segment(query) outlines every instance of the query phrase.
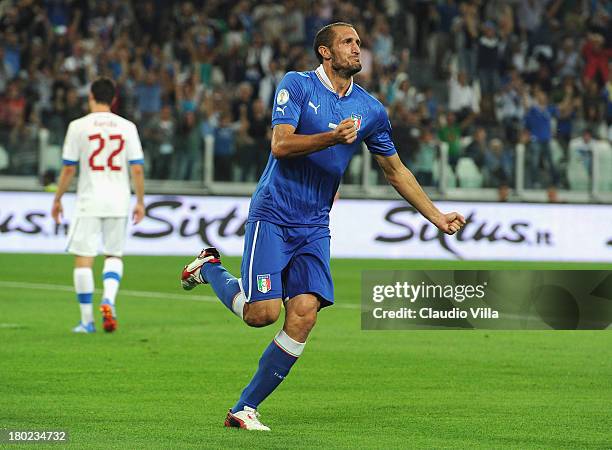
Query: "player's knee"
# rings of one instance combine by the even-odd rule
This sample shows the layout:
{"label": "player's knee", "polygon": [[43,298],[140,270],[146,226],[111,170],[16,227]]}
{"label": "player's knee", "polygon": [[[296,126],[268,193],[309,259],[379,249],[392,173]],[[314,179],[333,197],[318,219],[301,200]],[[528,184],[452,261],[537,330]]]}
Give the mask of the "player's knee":
{"label": "player's knee", "polygon": [[255,327],[263,327],[275,323],[278,319],[280,312],[280,308],[274,305],[270,305],[263,303],[251,303],[245,310],[243,317],[244,321],[250,326]]}
{"label": "player's knee", "polygon": [[316,305],[312,305],[300,304],[292,308],[288,313],[288,319],[292,324],[300,329],[308,332],[315,326],[317,318],[317,312],[318,308]]}

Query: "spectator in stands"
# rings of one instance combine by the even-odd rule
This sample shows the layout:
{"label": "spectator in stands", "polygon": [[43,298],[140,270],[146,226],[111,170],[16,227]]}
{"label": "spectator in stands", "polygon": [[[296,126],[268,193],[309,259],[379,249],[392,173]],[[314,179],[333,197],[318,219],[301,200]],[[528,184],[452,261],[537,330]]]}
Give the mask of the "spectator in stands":
{"label": "spectator in stands", "polygon": [[4,93],[6,89],[8,82],[13,78],[14,74],[12,73],[12,69],[8,62],[5,59],[4,47],[0,46],[0,95]]}
{"label": "spectator in stands", "polygon": [[222,110],[220,116],[218,125],[214,131],[214,165],[215,169],[214,176],[214,181],[233,181],[235,171],[232,169],[232,165],[236,151],[236,142],[238,131],[241,125],[240,122],[234,122],[230,110]]}
{"label": "spectator in stands", "polygon": [[264,0],[257,3],[253,10],[252,15],[253,20],[262,33],[262,34],[269,42],[282,37],[285,31],[284,22],[284,17],[287,11],[284,5],[275,2],[271,0]]}
{"label": "spectator in stands", "polygon": [[437,156],[438,150],[433,133],[429,127],[425,127],[421,130],[420,137],[420,142],[412,163],[410,168],[421,185],[426,186],[433,186],[433,171]]}
{"label": "spectator in stands", "polygon": [[433,9],[433,19],[436,25],[436,32],[434,37],[435,41],[435,74],[440,79],[446,78],[445,73],[444,62],[446,58],[448,49],[452,48],[451,29],[454,21],[459,15],[459,9],[455,0],[444,0],[436,5]]}
{"label": "spectator in stands", "polygon": [[609,71],[608,75],[608,79],[606,85],[605,85],[602,93],[605,104],[605,116],[606,122],[608,126],[612,126],[612,71]]}
{"label": "spectator in stands", "polygon": [[255,145],[255,139],[249,134],[249,130],[253,114],[251,110],[251,117],[249,120],[249,108],[251,104],[240,104],[238,119],[238,123],[234,124],[236,132],[235,137],[236,154],[234,158],[233,168],[233,172],[238,172],[234,178],[238,181],[244,182],[251,181],[255,181],[255,171],[257,167],[257,155]]}
{"label": "spectator in stands", "polygon": [[549,95],[552,93],[553,87],[552,58],[552,49],[544,49],[541,47],[537,47],[532,58],[530,60],[529,68],[534,70],[530,70],[523,75],[524,78],[528,84],[537,86]]}
{"label": "spectator in stands", "polygon": [[446,115],[445,124],[439,128],[438,135],[439,140],[448,144],[448,162],[454,170],[461,153],[461,136],[462,130],[459,124],[456,123],[455,112],[449,111]]}
{"label": "spectator in stands", "polygon": [[586,128],[580,137],[577,137],[572,140],[569,145],[571,158],[582,163],[591,180],[592,178],[592,169],[594,150],[596,142],[593,137],[592,129]]}
{"label": "spectator in stands", "polygon": [[239,118],[241,117],[244,109],[246,115],[246,120],[251,120],[253,114],[252,109],[253,93],[253,89],[252,85],[247,82],[243,82],[239,84],[237,93],[236,97],[232,100],[231,109],[232,117]]}
{"label": "spectator in stands", "polygon": [[479,98],[472,84],[468,83],[468,78],[466,72],[460,72],[455,76],[451,76],[449,83],[449,110],[455,113],[457,121],[461,124],[462,128],[467,127],[474,120],[475,116],[479,111]]}
{"label": "spectator in stands", "polygon": [[526,72],[528,62],[527,59],[527,49],[528,45],[525,39],[521,41],[517,37],[510,41],[504,55],[504,65],[515,70],[520,74],[522,74]]}
{"label": "spectator in stands", "polygon": [[566,77],[563,81],[558,94],[558,112],[556,137],[564,152],[563,158],[565,163],[569,157],[567,153],[569,142],[572,136],[574,122],[582,106],[582,100],[577,88],[572,77]]}
{"label": "spectator in stands", "polygon": [[39,123],[35,111],[30,116],[30,121],[26,121],[24,115],[16,116],[14,125],[11,129],[9,137],[9,151],[12,170],[14,174],[21,175],[36,173],[38,164],[38,143]]}
{"label": "spectator in stands", "polygon": [[0,100],[0,127],[11,129],[19,124],[23,125],[24,116],[26,108],[26,101],[21,89],[19,81],[15,80],[8,85],[5,95]]}
{"label": "spectator in stands", "polygon": [[373,52],[376,62],[385,69],[392,65],[395,61],[395,57],[393,53],[393,49],[394,43],[387,20],[383,14],[378,14],[375,24],[372,36]]}
{"label": "spectator in stands", "polygon": [[176,141],[176,158],[178,162],[174,178],[181,180],[189,180],[194,181],[202,179],[202,159],[203,154],[202,149],[202,140],[200,132],[198,128],[198,119],[195,111],[188,111],[183,114],[177,130]]}
{"label": "spectator in stands", "polygon": [[176,125],[170,104],[166,104],[161,107],[160,115],[152,121],[150,129],[150,135],[145,137],[151,142],[151,148],[145,150],[150,150],[151,178],[163,180],[169,179],[173,172],[173,168],[181,162],[174,160]]}
{"label": "spectator in stands", "polygon": [[517,17],[520,31],[524,38],[526,36],[531,50],[536,43],[538,38],[538,34],[542,28],[546,7],[548,0],[520,0],[517,11]]}
{"label": "spectator in stands", "polygon": [[495,26],[492,22],[488,21],[484,24],[482,33],[478,41],[477,48],[477,63],[476,65],[482,99],[481,104],[481,109],[483,113],[483,118],[490,118],[494,119],[493,110],[493,96],[499,87],[500,53],[500,43],[495,30]]}
{"label": "spectator in stands", "polygon": [[286,13],[284,19],[285,33],[284,38],[292,45],[303,45],[305,42],[305,18],[304,11],[299,6],[296,0],[285,0]]}
{"label": "spectator in stands", "polygon": [[374,55],[371,49],[371,45],[368,34],[361,35],[362,41],[360,49],[360,59],[362,66],[362,70],[357,74],[355,76],[358,81],[360,85],[364,86],[366,89],[370,89],[370,85],[374,69]]}
{"label": "spectator in stands", "polygon": [[396,79],[391,88],[389,99],[389,103],[402,103],[403,106],[409,110],[414,110],[417,105],[417,91],[415,87],[411,85],[410,80],[407,74],[402,72],[397,75]]}
{"label": "spectator in stands", "polygon": [[571,77],[578,77],[580,72],[581,60],[580,55],[576,48],[574,39],[568,36],[563,40],[563,44],[560,50],[558,51],[555,64],[556,69],[556,73],[560,78]]}
{"label": "spectator in stands", "polygon": [[603,99],[600,91],[595,80],[586,78],[584,81],[584,91],[582,100],[583,108],[583,116],[586,126],[594,130],[598,129],[603,119],[603,112],[604,108]]}
{"label": "spectator in stands", "polygon": [[281,70],[277,61],[273,59],[270,62],[266,74],[260,82],[258,95],[266,108],[271,108],[274,101],[274,93],[284,74],[285,73]]}
{"label": "spectator in stands", "polygon": [[600,33],[589,33],[585,42],[582,48],[582,54],[585,60],[584,72],[583,74],[585,85],[588,80],[594,80],[601,86],[608,79],[609,65],[612,54],[612,49],[605,47],[605,39]]}
{"label": "spectator in stands", "polygon": [[496,115],[497,119],[501,124],[504,130],[506,140],[511,143],[516,143],[518,140],[518,134],[521,127],[524,115],[524,101],[525,91],[524,84],[517,70],[514,69],[509,72],[509,80],[502,88],[496,97]]}
{"label": "spectator in stands", "polygon": [[487,141],[487,134],[486,129],[482,126],[477,126],[474,131],[472,141],[465,149],[463,153],[465,156],[471,158],[479,169],[482,171],[485,163],[485,156],[489,151]]}
{"label": "spectator in stands", "polygon": [[257,81],[261,80],[266,74],[274,73],[275,69],[270,68],[270,66],[273,61],[277,64],[273,57],[274,53],[272,46],[265,41],[261,33],[255,32],[252,37],[251,42],[248,46],[245,59],[246,65],[249,69],[257,72]]}
{"label": "spectator in stands", "polygon": [[66,129],[70,122],[81,117],[85,114],[85,110],[84,105],[82,101],[78,96],[76,89],[70,88],[66,93],[64,115],[65,113],[64,121]]}
{"label": "spectator in stands", "polygon": [[198,81],[197,76],[193,75],[190,75],[182,82],[175,81],[175,87],[176,105],[179,115],[191,111],[195,111],[200,103],[202,94],[202,88]]}
{"label": "spectator in stands", "polygon": [[[402,103],[394,103],[390,111],[390,118],[395,125],[393,129],[393,133],[396,144],[398,155],[405,165],[410,166],[411,161],[415,160],[415,154],[419,148],[420,128],[421,124],[418,115],[414,112],[410,110]],[[384,177],[381,170],[378,172],[380,182],[384,182]]]}
{"label": "spectator in stands", "polygon": [[139,77],[137,87],[136,85],[137,106],[137,110],[139,114],[144,120],[148,120],[153,115],[159,113],[162,101],[161,96],[161,86],[159,80],[159,73],[152,69],[143,73],[145,68],[138,68]]}
{"label": "spectator in stands", "polygon": [[8,68],[7,74],[9,78],[13,78],[17,76],[21,68],[22,52],[18,40],[18,36],[16,30],[12,29],[8,29],[4,36],[3,49],[3,62]]}
{"label": "spectator in stands", "polygon": [[248,124],[248,134],[253,140],[253,150],[255,163],[252,170],[246,174],[247,181],[253,181],[258,180],[266,165],[268,160],[270,146],[270,142],[272,134],[271,125],[271,117],[262,100],[257,98],[253,103],[252,112],[252,116]]}
{"label": "spectator in stands", "polygon": [[484,183],[485,187],[494,187],[498,188],[498,197],[499,201],[507,201],[509,193],[509,189],[512,184],[514,169],[513,152],[508,148],[504,148],[503,142],[497,138],[493,138],[490,142],[485,154],[483,167]]}
{"label": "spectator in stands", "polygon": [[458,66],[460,71],[465,73],[470,82],[474,79],[477,56],[477,44],[479,33],[480,21],[477,8],[475,4],[471,2],[462,2],[459,7],[461,15],[455,18],[452,28],[452,32],[454,37],[458,58]]}
{"label": "spectator in stands", "polygon": [[532,138],[527,152],[529,187],[540,187],[540,166],[542,162],[548,171],[550,176],[548,187],[554,189],[558,186],[559,176],[552,157],[551,141],[552,139],[552,119],[558,115],[557,107],[549,104],[547,93],[540,89],[536,89],[535,96],[535,101],[529,108],[524,119],[525,126],[530,133]]}
{"label": "spectator in stands", "polygon": [[437,122],[441,107],[439,102],[435,95],[433,90],[431,86],[426,86],[423,90],[423,101],[425,104],[427,111],[426,118],[435,123]]}

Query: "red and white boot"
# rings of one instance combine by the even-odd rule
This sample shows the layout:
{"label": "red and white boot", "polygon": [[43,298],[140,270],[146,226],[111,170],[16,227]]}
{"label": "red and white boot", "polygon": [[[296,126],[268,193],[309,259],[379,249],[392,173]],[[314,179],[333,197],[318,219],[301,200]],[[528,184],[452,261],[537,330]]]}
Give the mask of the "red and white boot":
{"label": "red and white boot", "polygon": [[266,431],[270,431],[270,428],[262,424],[259,420],[260,414],[255,409],[245,406],[243,410],[233,413],[229,409],[224,425],[227,427],[233,427],[247,430]]}
{"label": "red and white boot", "polygon": [[211,247],[203,250],[201,252],[196,259],[184,267],[181,276],[181,284],[184,290],[190,290],[201,284],[206,284],[208,283],[201,274],[201,268],[206,263],[221,263],[220,255],[216,248]]}

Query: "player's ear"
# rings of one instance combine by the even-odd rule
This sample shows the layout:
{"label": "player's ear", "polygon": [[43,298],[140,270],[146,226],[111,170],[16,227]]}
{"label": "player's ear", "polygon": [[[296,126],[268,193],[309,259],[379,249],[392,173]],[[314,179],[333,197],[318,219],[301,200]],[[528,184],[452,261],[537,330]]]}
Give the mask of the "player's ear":
{"label": "player's ear", "polygon": [[319,54],[323,57],[324,60],[328,60],[331,59],[331,53],[328,47],[322,45],[318,47]]}

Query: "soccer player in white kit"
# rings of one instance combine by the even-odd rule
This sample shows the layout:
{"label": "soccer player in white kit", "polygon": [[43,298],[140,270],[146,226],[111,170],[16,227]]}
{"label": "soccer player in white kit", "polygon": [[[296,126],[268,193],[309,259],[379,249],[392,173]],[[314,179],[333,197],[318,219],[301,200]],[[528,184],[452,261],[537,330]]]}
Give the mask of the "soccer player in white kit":
{"label": "soccer player in white kit", "polygon": [[52,216],[59,225],[63,211],[61,199],[68,188],[79,165],[79,172],[75,212],[68,236],[67,251],[75,255],[74,285],[81,311],[81,321],[72,331],[80,333],[91,333],[95,331],[93,320],[93,302],[94,280],[92,268],[101,238],[105,257],[103,272],[103,294],[100,309],[103,319],[103,328],[109,333],[117,328],[115,309],[115,300],[123,272],[122,255],[125,241],[130,199],[130,173],[132,178],[137,201],[132,213],[133,223],[139,223],[144,216],[144,190],[143,151],[135,124],[111,112],[111,107],[115,94],[115,85],[109,78],[100,78],[92,83],[88,99],[90,114],[69,123],[63,149],[63,166],[52,208]]}

